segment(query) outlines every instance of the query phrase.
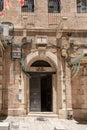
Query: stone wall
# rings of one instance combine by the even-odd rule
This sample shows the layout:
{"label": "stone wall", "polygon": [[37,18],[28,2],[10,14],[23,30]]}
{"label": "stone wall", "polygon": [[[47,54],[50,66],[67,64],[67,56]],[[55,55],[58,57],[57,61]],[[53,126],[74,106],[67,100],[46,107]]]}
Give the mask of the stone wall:
{"label": "stone wall", "polygon": [[[6,10],[5,13],[4,17],[0,16],[0,20],[1,22],[6,21],[8,21],[14,23],[15,27],[24,27],[24,23],[28,24],[27,25],[27,28],[36,27],[36,28],[39,27],[43,27],[41,28],[45,27],[48,28],[46,27],[51,27],[53,28],[58,27],[59,23],[64,21],[64,27],[64,28],[69,29],[82,29],[82,30],[87,28],[86,25],[87,19],[87,15],[86,13],[84,14],[77,13],[76,0],[72,1],[74,0],[68,1],[70,0],[65,1],[61,0],[61,13],[48,13],[48,4],[47,0],[45,2],[44,0],[38,1],[35,3],[35,11],[33,13],[21,12],[21,8],[20,4],[18,0],[12,1],[14,0],[11,0],[11,2],[9,10]],[[67,18],[65,21],[64,18],[64,17],[68,17]]]}
{"label": "stone wall", "polygon": [[[74,115],[77,118],[84,118],[84,115],[87,114],[87,98],[86,79],[86,75],[82,77],[80,73],[75,77],[73,78],[71,83],[71,76],[69,68],[68,69],[67,64],[65,70],[64,69],[64,60],[61,56],[61,52],[62,51],[57,48],[60,42],[59,39],[57,41],[56,37],[57,33],[61,27],[65,32],[72,32],[72,34],[71,39],[75,41],[73,42],[76,44],[82,44],[87,43],[86,33],[87,29],[87,14],[83,14],[77,13],[76,4],[76,0],[61,0],[61,13],[48,13],[48,1],[46,0],[38,0],[35,4],[35,11],[31,13],[27,12],[21,12],[21,7],[18,0],[11,0],[11,4],[9,10],[7,10],[6,9],[4,17],[0,16],[0,22],[12,22],[14,25],[15,32],[14,34],[14,38],[13,42],[14,42],[19,45],[22,45],[22,40],[24,37],[31,38],[32,40],[32,44],[27,44],[24,46],[23,53],[24,58],[26,58],[28,54],[30,54],[39,51],[35,42],[36,37],[37,35],[46,36],[47,36],[48,43],[47,41],[47,46],[45,49],[46,52],[50,52],[56,56],[58,61],[56,61],[58,66],[55,67],[59,70],[57,70],[56,84],[57,88],[56,89],[58,95],[59,96],[55,98],[58,99],[58,102],[54,100],[58,104],[54,105],[57,109],[54,108],[56,112],[59,116],[60,118],[65,117],[66,117],[66,109],[68,110],[72,110],[73,105]],[[4,89],[3,91],[4,97],[2,102],[2,97],[1,96],[0,105],[3,101],[3,113],[11,115],[25,115],[29,112],[28,107],[29,109],[29,103],[26,97],[26,93],[28,93],[26,89],[26,88],[30,89],[26,86],[30,84],[25,82],[27,81],[28,83],[29,78],[26,78],[25,74],[21,71],[20,63],[18,59],[14,61],[11,58],[11,48],[10,46],[6,46],[6,47],[3,59],[4,59],[4,63],[3,76],[2,74],[4,80],[3,81],[2,86],[0,83],[0,88],[1,90],[3,85]],[[66,36],[65,35],[62,39],[61,45],[65,46],[68,45],[69,47],[69,41],[66,40]],[[82,49],[79,49],[76,53],[72,54],[73,59],[74,58],[79,56],[83,54]],[[64,77],[64,71],[66,71],[66,82],[65,84]],[[72,95],[71,92],[71,85],[72,87]],[[13,49],[15,49],[14,46]],[[0,107],[1,110],[1,105]]]}
{"label": "stone wall", "polygon": [[86,63],[83,67],[82,65],[81,68],[77,76],[75,76],[72,80],[72,95],[73,103],[72,101],[73,105],[74,113],[75,118],[80,119],[84,119],[85,118],[86,120],[86,116],[87,112],[86,114],[87,106],[87,78],[86,71],[87,73]]}

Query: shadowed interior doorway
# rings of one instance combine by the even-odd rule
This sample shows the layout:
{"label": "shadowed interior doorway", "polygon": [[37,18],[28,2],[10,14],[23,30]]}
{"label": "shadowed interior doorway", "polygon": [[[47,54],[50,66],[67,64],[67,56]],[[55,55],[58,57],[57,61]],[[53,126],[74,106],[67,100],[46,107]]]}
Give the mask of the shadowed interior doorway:
{"label": "shadowed interior doorway", "polygon": [[35,112],[52,112],[52,75],[50,72],[49,74],[45,72],[43,75],[43,73],[39,73],[33,74],[30,80],[30,111]]}

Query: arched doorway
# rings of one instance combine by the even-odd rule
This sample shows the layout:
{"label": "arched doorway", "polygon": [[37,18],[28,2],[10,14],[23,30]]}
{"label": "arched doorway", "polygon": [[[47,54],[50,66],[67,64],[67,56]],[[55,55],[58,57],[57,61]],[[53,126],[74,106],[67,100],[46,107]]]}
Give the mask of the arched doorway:
{"label": "arched doorway", "polygon": [[29,96],[30,100],[30,111],[33,112],[52,112],[53,110],[53,92],[52,83],[53,85],[52,80],[52,75],[56,73],[55,69],[46,61],[42,60],[38,60],[34,62],[33,62],[30,67],[29,72],[31,76],[30,81],[30,95],[29,93],[30,97]]}

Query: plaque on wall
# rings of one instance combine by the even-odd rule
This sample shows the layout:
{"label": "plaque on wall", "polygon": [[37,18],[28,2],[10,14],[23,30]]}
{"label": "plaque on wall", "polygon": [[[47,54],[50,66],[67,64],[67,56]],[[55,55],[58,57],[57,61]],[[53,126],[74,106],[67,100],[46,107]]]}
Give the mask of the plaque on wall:
{"label": "plaque on wall", "polygon": [[21,51],[12,51],[12,57],[13,59],[17,59],[21,58]]}

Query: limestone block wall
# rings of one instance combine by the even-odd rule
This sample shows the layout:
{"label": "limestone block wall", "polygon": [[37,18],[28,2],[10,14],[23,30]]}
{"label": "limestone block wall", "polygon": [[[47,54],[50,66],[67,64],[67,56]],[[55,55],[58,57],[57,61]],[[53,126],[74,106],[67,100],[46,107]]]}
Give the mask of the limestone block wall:
{"label": "limestone block wall", "polygon": [[0,113],[2,110],[3,104],[2,100],[3,96],[3,61],[2,63],[3,60],[1,54],[0,55]]}
{"label": "limestone block wall", "polygon": [[[20,66],[20,64],[19,60],[16,59],[15,61],[11,59],[11,51],[9,46],[6,50],[5,55],[5,77],[4,75],[5,81],[5,83],[6,87],[5,85],[4,98],[4,109],[8,110],[6,111],[8,112],[4,114],[14,115],[15,116],[21,114],[21,110],[23,115],[25,114],[24,107],[24,86],[22,80],[23,78]],[[17,113],[18,112],[20,113]]]}
{"label": "limestone block wall", "polygon": [[[86,64],[81,64],[79,72],[75,75],[77,76],[73,76],[71,81],[72,91],[72,104],[74,116],[74,118],[82,119],[86,119],[87,109],[87,99],[86,97],[87,93],[86,89],[87,87],[86,82],[87,78],[86,80],[87,77],[86,72],[87,72],[86,68],[87,64],[85,63]],[[78,46],[82,45],[86,45],[87,41],[86,34],[85,32],[81,33],[77,33],[76,36],[74,33],[74,37],[71,38],[74,40],[74,44],[77,45],[77,49],[78,47]],[[82,55],[83,55],[83,50],[86,49],[85,47],[81,48],[80,46],[80,48],[73,52],[72,50],[71,57],[74,57],[71,59],[75,59]],[[76,49],[75,47],[74,51]]]}
{"label": "limestone block wall", "polygon": [[[74,113],[74,117],[78,119],[87,119],[86,116],[87,118],[86,114],[87,116],[87,82],[86,84],[87,80],[87,75],[82,74],[84,73],[84,68],[85,67],[81,68],[79,74],[75,77],[73,78],[72,83],[72,98]],[[85,68],[86,70],[87,69],[86,66]],[[85,71],[86,73],[87,70]]]}
{"label": "limestone block wall", "polygon": [[[48,44],[46,50],[51,52],[59,57],[62,55],[57,53],[60,53],[55,46],[58,44],[56,38],[56,31],[54,30],[58,30],[61,23],[63,29],[67,30],[65,31],[73,30],[73,34],[72,37],[79,46],[80,42],[82,44],[87,43],[87,34],[83,32],[87,31],[87,14],[83,14],[77,13],[76,0],[61,0],[61,12],[59,13],[48,13],[48,1],[46,0],[37,0],[35,4],[35,10],[33,13],[25,12],[27,13],[21,12],[21,7],[18,0],[11,0],[11,5],[9,9],[5,11],[5,15],[4,16],[0,16],[0,22],[7,21],[13,23],[15,28],[14,40],[13,41],[21,46],[22,42],[21,41],[23,37],[27,36],[28,38],[32,38],[33,42],[33,44],[24,46],[25,53],[23,54],[24,58],[30,53],[32,52],[32,53],[38,50],[35,43],[35,39],[36,35],[46,35],[48,38]],[[5,78],[3,85],[4,83],[5,88],[4,93],[4,97],[3,102],[4,110],[8,109],[7,114],[11,114],[18,115],[19,113],[26,114],[26,107],[25,103],[26,103],[24,82],[25,78],[24,74],[21,70],[19,62],[19,60],[12,61],[11,58],[11,49],[10,47],[6,47],[6,49],[4,59],[5,59],[4,64],[4,73],[3,71],[4,76],[3,78],[4,80]],[[86,75],[82,77],[79,73],[77,77],[76,77],[72,79],[72,95],[69,94],[71,94],[71,90],[70,89],[71,85],[70,81],[71,81],[70,77],[70,73],[68,69],[66,69],[67,77],[67,91],[65,90],[67,94],[67,101],[65,97],[65,92],[62,92],[65,88],[63,80],[63,69],[61,73],[60,73],[62,78],[58,80],[61,80],[61,83],[59,85],[59,89],[62,90],[60,94],[61,95],[62,94],[61,98],[62,101],[60,109],[63,107],[66,108],[66,102],[69,101],[67,105],[68,105],[68,108],[71,108],[71,98],[74,111],[74,116],[75,114],[77,118],[79,115],[83,118],[86,113],[87,107],[87,100],[86,79]],[[82,54],[82,49],[79,49],[73,56],[73,58]],[[62,40],[64,40],[63,44],[66,46],[68,41],[63,37]],[[0,100],[0,107],[1,109],[2,100],[2,95]],[[83,30],[82,34],[77,35],[79,31],[80,31]],[[0,85],[0,90],[3,88],[1,83]],[[2,70],[2,65],[0,65],[0,70]],[[2,94],[1,90],[0,92],[0,96]],[[61,58],[60,57],[61,62],[63,62]],[[0,80],[2,77],[0,75]],[[78,114],[82,112],[82,114]],[[74,33],[75,30],[75,35]],[[54,47],[52,46],[55,45]],[[83,83],[80,82],[82,81]]]}
{"label": "limestone block wall", "polygon": [[11,0],[9,9],[5,10],[5,15],[4,16],[0,16],[0,22],[11,22],[15,24],[16,26],[20,26],[21,24],[21,9],[20,4],[18,0],[12,1],[14,0]]}
{"label": "limestone block wall", "polygon": [[[29,111],[29,106],[27,109],[27,103],[26,105],[27,100],[25,99],[29,98],[29,96],[28,94],[26,98],[27,88],[29,89],[29,83],[28,84],[28,86],[26,86],[27,84],[25,83],[26,81],[26,77],[27,77],[23,72],[20,65],[20,61],[19,59],[13,60],[11,57],[11,46],[7,46],[5,50],[4,57],[5,62],[4,63],[4,67],[5,69],[4,74],[5,84],[4,82],[5,86],[5,90],[3,94],[4,94],[4,98],[3,100],[1,99],[3,102],[3,113],[9,115],[15,115],[13,116],[20,115],[26,115],[26,110]],[[28,38],[32,37],[33,41],[33,43],[25,44],[23,47],[23,56],[25,59],[27,55],[32,52],[32,53],[38,51],[38,49],[34,42],[35,37],[38,33],[37,32],[35,36],[35,34],[35,33],[30,36],[30,32]],[[51,41],[51,43],[56,45],[56,41],[54,36],[50,37],[49,35],[48,40],[49,42],[47,46],[48,46],[46,50],[46,51],[50,51],[54,53],[55,54],[57,53],[57,49],[53,47],[50,43]],[[23,43],[21,41],[23,37],[23,33],[22,32],[20,36],[20,33],[16,32],[15,31],[15,35],[14,40],[15,44],[19,44],[19,45]],[[12,50],[20,50],[19,48],[13,47],[12,46]],[[28,83],[29,81],[29,79],[28,77],[27,81]],[[56,112],[57,111],[56,108],[54,108]],[[19,34],[19,36],[16,35]],[[56,106],[56,105],[57,104],[53,105]]]}
{"label": "limestone block wall", "polygon": [[[21,12],[21,7],[19,1],[17,0],[14,1],[12,0],[10,6],[9,10],[6,10],[5,13],[4,17],[0,16],[0,22],[7,21],[14,23],[15,26],[19,28],[20,27],[24,27],[25,25],[24,26],[25,22],[27,24],[27,28],[38,27],[44,27],[48,28],[49,27],[54,28],[58,28],[59,24],[64,21],[65,26],[67,30],[68,29],[80,29],[84,30],[82,29],[87,29],[86,25],[87,21],[87,14],[85,13],[77,13],[77,7],[76,0],[72,1],[74,0],[68,1],[70,0],[64,0],[66,1],[61,0],[61,12],[59,13],[48,13],[48,0],[40,0],[42,1],[37,0],[37,2],[35,2],[35,8],[34,12],[31,13],[27,12]],[[64,18],[64,17],[68,17],[67,18],[65,21]]]}

